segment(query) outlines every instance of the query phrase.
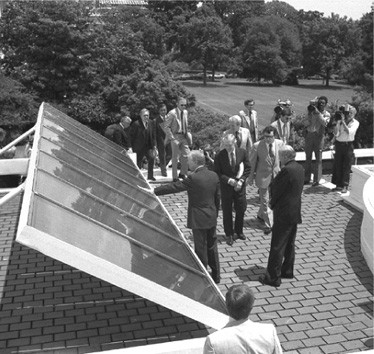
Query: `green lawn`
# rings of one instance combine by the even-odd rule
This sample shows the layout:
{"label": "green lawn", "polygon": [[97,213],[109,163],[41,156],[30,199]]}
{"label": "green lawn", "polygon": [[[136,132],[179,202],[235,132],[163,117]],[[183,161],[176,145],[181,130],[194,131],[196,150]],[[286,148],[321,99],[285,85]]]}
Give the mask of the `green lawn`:
{"label": "green lawn", "polygon": [[258,113],[260,127],[268,125],[273,114],[273,110],[276,104],[278,99],[285,99],[289,98],[294,104],[293,108],[297,114],[304,114],[309,101],[315,97],[323,95],[327,97],[330,103],[338,99],[343,103],[346,101],[350,102],[354,92],[352,87],[332,81],[330,83],[330,87],[323,86],[321,80],[300,80],[300,85],[296,86],[280,86],[266,85],[260,86],[248,83],[245,79],[222,79],[215,82],[209,82],[206,87],[200,81],[187,81],[183,82],[184,86],[197,98],[197,105],[221,114],[234,115],[244,108],[243,103],[245,99],[253,98],[256,102],[255,107]]}

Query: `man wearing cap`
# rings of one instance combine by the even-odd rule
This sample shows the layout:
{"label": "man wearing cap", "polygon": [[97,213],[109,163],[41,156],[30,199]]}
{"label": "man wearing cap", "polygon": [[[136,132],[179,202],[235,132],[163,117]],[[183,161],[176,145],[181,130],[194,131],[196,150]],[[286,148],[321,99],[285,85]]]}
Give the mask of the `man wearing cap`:
{"label": "man wearing cap", "polygon": [[337,186],[332,191],[339,191],[342,193],[346,193],[348,188],[352,163],[354,156],[354,143],[355,135],[359,126],[359,122],[354,118],[357,111],[352,105],[346,104],[344,111],[344,118],[338,121],[335,128],[335,153],[333,170],[332,183]]}

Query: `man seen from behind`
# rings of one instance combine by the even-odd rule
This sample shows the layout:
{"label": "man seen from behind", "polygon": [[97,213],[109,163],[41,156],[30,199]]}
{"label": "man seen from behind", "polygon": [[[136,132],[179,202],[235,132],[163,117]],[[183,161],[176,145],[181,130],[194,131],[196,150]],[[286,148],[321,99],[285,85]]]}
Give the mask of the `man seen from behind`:
{"label": "man seen from behind", "polygon": [[253,291],[245,284],[231,286],[226,295],[226,305],[230,320],[228,324],[222,329],[209,335],[205,341],[203,354],[282,354],[282,349],[275,328],[273,324],[257,323],[250,320],[249,316],[254,306],[255,298]]}

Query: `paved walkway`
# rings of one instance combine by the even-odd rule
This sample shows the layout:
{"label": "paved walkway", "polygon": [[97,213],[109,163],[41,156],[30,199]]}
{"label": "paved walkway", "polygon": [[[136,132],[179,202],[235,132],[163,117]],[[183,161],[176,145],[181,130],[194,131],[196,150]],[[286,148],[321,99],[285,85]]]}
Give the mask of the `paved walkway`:
{"label": "paved walkway", "polygon": [[[298,228],[295,280],[284,280],[279,289],[263,286],[256,279],[265,271],[271,236],[263,233],[261,226],[255,219],[258,206],[257,192],[255,188],[248,188],[248,208],[245,221],[245,234],[248,240],[235,242],[230,248],[223,240],[222,216],[218,219],[219,246],[222,274],[220,289],[224,294],[231,285],[244,282],[253,288],[257,299],[251,319],[256,321],[273,322],[276,326],[285,354],[350,353],[372,349],[373,343],[373,277],[360,252],[360,229],[362,214],[342,202],[340,194],[334,193],[324,186],[314,187],[306,186],[304,190],[303,203],[303,224]],[[211,330],[203,325],[54,260],[36,251],[20,245],[14,241],[20,202],[18,197],[0,211],[0,354],[35,353],[72,354],[85,353],[206,336]],[[191,231],[185,228],[187,197],[185,192],[160,198],[170,213],[191,242]]]}

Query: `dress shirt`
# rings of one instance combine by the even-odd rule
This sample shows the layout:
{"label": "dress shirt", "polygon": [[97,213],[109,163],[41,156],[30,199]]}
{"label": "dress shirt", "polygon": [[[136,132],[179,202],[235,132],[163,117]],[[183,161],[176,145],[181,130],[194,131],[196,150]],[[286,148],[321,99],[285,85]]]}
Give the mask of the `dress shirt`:
{"label": "dress shirt", "polygon": [[347,124],[348,128],[348,132],[347,133],[341,121],[337,122],[337,127],[336,140],[340,142],[352,142],[354,141],[356,132],[359,126],[359,122],[355,119],[353,119]]}

